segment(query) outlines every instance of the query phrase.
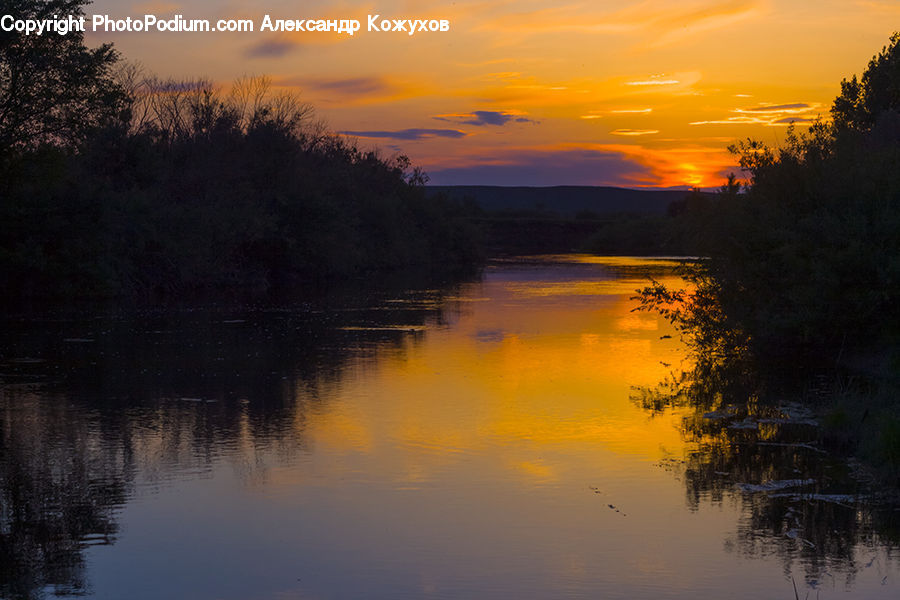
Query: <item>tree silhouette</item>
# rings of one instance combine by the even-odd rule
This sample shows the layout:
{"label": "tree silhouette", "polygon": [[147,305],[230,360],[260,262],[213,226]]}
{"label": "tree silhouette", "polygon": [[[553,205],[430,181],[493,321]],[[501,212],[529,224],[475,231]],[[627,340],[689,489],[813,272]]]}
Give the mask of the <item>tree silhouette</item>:
{"label": "tree silhouette", "polygon": [[[114,116],[121,107],[121,92],[111,77],[111,68],[117,59],[117,54],[108,43],[91,50],[85,46],[82,33],[31,35],[14,32],[0,32],[0,157],[13,151],[35,147],[46,142],[65,145],[78,141],[91,128]],[[44,19],[71,15],[81,16],[87,0],[5,0],[3,12],[17,19]]]}
{"label": "tree silhouette", "polygon": [[900,111],[900,32],[892,34],[889,46],[884,47],[880,53],[872,58],[860,80],[854,75],[850,80],[844,79],[841,83],[841,93],[835,100],[831,111],[836,128],[866,131],[871,129],[881,115],[887,111]]}

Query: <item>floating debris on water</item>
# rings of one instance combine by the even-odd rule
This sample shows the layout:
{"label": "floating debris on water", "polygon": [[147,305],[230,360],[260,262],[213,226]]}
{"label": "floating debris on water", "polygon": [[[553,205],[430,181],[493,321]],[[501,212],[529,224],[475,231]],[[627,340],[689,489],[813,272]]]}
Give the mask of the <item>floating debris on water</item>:
{"label": "floating debris on water", "polygon": [[815,501],[831,503],[847,508],[852,508],[851,504],[854,504],[859,501],[869,498],[863,495],[837,494],[832,494],[814,493],[810,494],[790,493],[782,493],[780,494],[772,494],[768,497],[775,498],[785,498],[797,501]]}
{"label": "floating debris on water", "polygon": [[795,419],[788,417],[781,418],[762,418],[757,421],[760,423],[794,425],[804,425],[816,427],[820,424],[815,420],[810,418],[800,419]]}
{"label": "floating debris on water", "polygon": [[727,425],[729,429],[751,429],[755,430],[758,429],[758,422],[748,418],[741,421]]}
{"label": "floating debris on water", "polygon": [[773,446],[793,448],[799,448],[811,450],[815,452],[823,454],[828,454],[823,450],[811,444],[813,443],[794,443],[772,442],[757,442],[757,445],[764,446]]}
{"label": "floating debris on water", "polygon": [[712,420],[718,420],[723,419],[730,418],[734,416],[733,412],[727,409],[722,409],[714,411],[705,413],[702,418]]}
{"label": "floating debris on water", "polygon": [[816,483],[816,479],[791,479],[789,480],[775,480],[762,484],[737,483],[736,485],[743,491],[748,492],[767,492],[806,486]]}

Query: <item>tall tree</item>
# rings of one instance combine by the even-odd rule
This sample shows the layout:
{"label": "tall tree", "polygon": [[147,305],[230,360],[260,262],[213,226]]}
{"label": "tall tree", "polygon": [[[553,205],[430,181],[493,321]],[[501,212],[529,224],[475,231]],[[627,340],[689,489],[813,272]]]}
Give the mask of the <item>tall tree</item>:
{"label": "tall tree", "polygon": [[[117,60],[117,54],[109,43],[90,50],[85,46],[83,32],[72,31],[64,35],[48,31],[40,35],[0,31],[0,157],[47,142],[65,145],[77,142],[87,130],[114,116],[121,108],[121,94],[111,75],[111,68]],[[49,19],[83,15],[83,8],[89,0],[4,0],[4,12],[16,19]]]}
{"label": "tall tree", "polygon": [[889,45],[883,48],[881,53],[872,58],[860,80],[854,75],[850,80],[844,79],[841,83],[841,94],[835,99],[831,112],[837,129],[849,129],[864,131],[871,129],[882,114],[887,111],[900,112],[900,31],[892,35]]}

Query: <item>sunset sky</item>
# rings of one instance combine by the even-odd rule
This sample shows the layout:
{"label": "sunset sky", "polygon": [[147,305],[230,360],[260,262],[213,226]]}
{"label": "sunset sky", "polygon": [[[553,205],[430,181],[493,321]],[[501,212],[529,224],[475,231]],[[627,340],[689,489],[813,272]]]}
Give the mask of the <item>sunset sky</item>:
{"label": "sunset sky", "polygon": [[[718,186],[735,163],[725,148],[733,141],[750,136],[777,146],[791,120],[801,127],[827,112],[843,78],[860,72],[900,25],[900,3],[893,0],[598,0],[590,2],[555,2],[528,0],[411,2],[398,0],[325,2],[312,0],[223,1],[195,0],[191,2],[96,0],[85,12],[115,17],[181,14],[188,19],[251,18],[259,25],[263,17],[359,19],[364,29],[352,37],[330,33],[88,33],[89,45],[112,41],[126,58],[163,77],[207,77],[224,85],[243,75],[269,75],[279,87],[296,88],[333,130],[355,137],[363,147],[378,147],[386,154],[402,152],[427,171],[433,184],[557,185],[615,185],[631,187]],[[408,34],[365,32],[368,13],[388,18],[449,19],[450,32]]]}

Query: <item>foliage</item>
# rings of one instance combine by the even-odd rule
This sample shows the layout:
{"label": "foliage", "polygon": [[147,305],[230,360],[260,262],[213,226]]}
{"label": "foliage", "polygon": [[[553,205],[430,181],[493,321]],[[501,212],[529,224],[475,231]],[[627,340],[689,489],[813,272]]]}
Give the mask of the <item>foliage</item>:
{"label": "foliage", "polygon": [[861,131],[870,130],[887,111],[897,111],[900,106],[900,49],[900,32],[896,32],[890,39],[890,44],[871,60],[861,79],[857,80],[855,75],[849,80],[841,80],[841,93],[835,100],[831,111],[836,129]]}
{"label": "foliage", "polygon": [[[70,145],[80,141],[94,127],[118,116],[123,98],[111,75],[111,69],[118,57],[108,43],[91,50],[84,46],[82,33],[74,31],[66,35],[25,35],[14,32],[0,32],[0,159],[14,151],[31,149],[41,144]],[[61,15],[82,16],[86,0],[5,0],[3,14],[10,14],[20,19],[46,19]]]}
{"label": "foliage", "polygon": [[363,151],[328,131],[313,119],[313,109],[292,94],[274,92],[266,78],[243,78],[224,91],[205,81],[175,81],[143,76],[140,69],[126,65],[116,73],[121,118],[98,124],[74,146],[47,143],[23,150],[8,160],[7,199],[0,208],[0,276],[18,283],[10,296],[80,296],[170,294],[223,286],[248,286],[263,290],[300,281],[417,266],[446,270],[472,264],[479,259],[475,236],[459,206],[442,198],[426,199],[422,186],[426,177],[403,156],[384,158],[373,151]]}
{"label": "foliage", "polygon": [[611,254],[644,255],[679,254],[678,250],[673,250],[672,234],[670,226],[671,219],[660,215],[633,215],[623,214],[598,222],[597,230],[584,244],[589,252],[600,254]]}
{"label": "foliage", "polygon": [[705,253],[703,240],[707,233],[708,225],[706,216],[712,212],[719,199],[713,194],[695,189],[685,193],[683,198],[670,203],[665,214],[619,214],[603,219],[597,219],[598,227],[594,235],[584,243],[584,250],[599,254],[624,254],[650,256],[697,256]]}

